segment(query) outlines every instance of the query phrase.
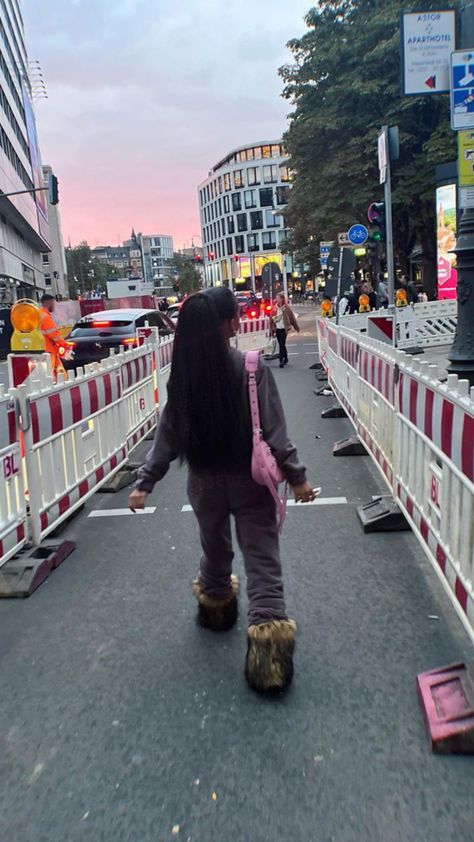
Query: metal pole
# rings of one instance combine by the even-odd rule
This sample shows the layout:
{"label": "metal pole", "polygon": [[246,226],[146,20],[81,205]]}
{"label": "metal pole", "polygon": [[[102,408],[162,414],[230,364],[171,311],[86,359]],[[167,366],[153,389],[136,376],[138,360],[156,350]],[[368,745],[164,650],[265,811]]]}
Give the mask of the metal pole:
{"label": "metal pole", "polygon": [[342,275],[343,262],[344,250],[342,246],[340,249],[338,271],[337,285],[336,302],[336,324],[339,325],[339,303],[341,295]]}
{"label": "metal pole", "polygon": [[[457,288],[457,322],[455,338],[449,356],[448,372],[456,374],[461,378],[469,380],[470,386],[474,386],[474,332],[472,327],[474,323],[474,208],[466,208],[462,212],[460,221],[456,248],[458,277]],[[461,48],[471,50],[474,46],[474,2],[467,0],[461,7],[460,11],[461,23]]]}
{"label": "metal pole", "polygon": [[391,173],[390,152],[388,138],[388,127],[384,126],[383,131],[385,134],[385,140],[387,152],[386,175],[386,179],[384,185],[384,192],[386,227],[386,251],[388,279],[388,294],[389,306],[394,304],[395,294],[394,252],[393,247],[393,230],[392,207],[391,178]]}

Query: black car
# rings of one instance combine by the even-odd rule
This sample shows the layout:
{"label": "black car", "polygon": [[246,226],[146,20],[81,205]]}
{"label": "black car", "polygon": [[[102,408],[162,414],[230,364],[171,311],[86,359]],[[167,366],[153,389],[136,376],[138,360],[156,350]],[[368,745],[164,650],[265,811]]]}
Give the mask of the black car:
{"label": "black car", "polygon": [[165,337],[171,335],[175,329],[171,320],[163,313],[156,310],[134,309],[119,309],[102,311],[85,316],[77,322],[66,340],[73,353],[73,359],[64,363],[67,369],[74,369],[89,363],[101,361],[109,356],[112,348],[117,352],[122,345],[126,350],[140,345],[136,335],[137,328],[148,326],[158,328],[159,335]]}

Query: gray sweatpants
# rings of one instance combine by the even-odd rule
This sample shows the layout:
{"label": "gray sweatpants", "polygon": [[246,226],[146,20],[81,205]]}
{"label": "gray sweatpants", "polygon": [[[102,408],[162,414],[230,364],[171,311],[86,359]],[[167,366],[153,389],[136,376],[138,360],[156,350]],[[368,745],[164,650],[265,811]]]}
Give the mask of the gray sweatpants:
{"label": "gray sweatpants", "polygon": [[234,515],[238,542],[244,558],[249,604],[248,621],[250,625],[274,619],[287,619],[284,598],[279,548],[278,526],[275,503],[268,489],[255,483],[249,474],[205,474],[190,472],[188,479],[188,493],[190,502],[198,520],[203,554],[200,565],[199,579],[204,592],[209,596],[218,599],[228,597],[230,590],[233,557],[230,514]]}

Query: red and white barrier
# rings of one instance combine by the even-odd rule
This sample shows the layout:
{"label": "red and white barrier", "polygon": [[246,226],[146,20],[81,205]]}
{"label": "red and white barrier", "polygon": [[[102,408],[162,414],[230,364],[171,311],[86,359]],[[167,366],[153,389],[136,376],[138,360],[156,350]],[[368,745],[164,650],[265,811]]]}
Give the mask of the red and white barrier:
{"label": "red and white barrier", "polygon": [[22,478],[20,449],[18,441],[18,435],[15,409],[8,395],[0,394],[0,469],[1,473],[0,492],[0,567],[24,546],[27,537],[26,528],[26,505]]}
{"label": "red and white barrier", "polygon": [[154,345],[148,345],[124,354],[124,361],[121,366],[121,375],[123,395],[123,400],[126,404],[127,426],[127,434],[126,441],[129,454],[148,434],[156,425],[157,415],[156,389],[155,384],[156,362]]}
{"label": "red and white barrier", "polygon": [[121,359],[107,361],[99,373],[91,372],[71,378],[68,382],[32,391],[25,385],[12,392],[19,401],[22,429],[24,438],[27,493],[30,505],[29,522],[31,538],[36,545],[79,507],[117,470],[125,463],[127,457],[126,436],[122,396]]}
{"label": "red and white barrier", "polygon": [[268,318],[262,318],[258,319],[249,319],[241,320],[239,333],[235,339],[235,346],[243,352],[251,350],[263,350],[268,344],[270,322]]}
{"label": "red and white barrier", "polygon": [[319,323],[320,360],[325,361],[329,382],[340,402],[347,411],[360,439],[378,467],[390,491],[404,513],[442,581],[467,629],[474,640],[474,391],[452,374],[445,385],[436,379],[436,367],[393,349],[389,346],[321,319]]}

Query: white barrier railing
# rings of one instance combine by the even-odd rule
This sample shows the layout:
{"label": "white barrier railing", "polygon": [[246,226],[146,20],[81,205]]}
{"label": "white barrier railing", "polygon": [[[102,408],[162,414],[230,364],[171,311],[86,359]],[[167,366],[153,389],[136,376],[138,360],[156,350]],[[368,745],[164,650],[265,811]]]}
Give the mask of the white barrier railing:
{"label": "white barrier railing", "polygon": [[466,627],[474,640],[474,388],[470,390],[467,381],[459,381],[453,374],[445,385],[436,380],[436,367],[398,351],[383,343],[368,339],[362,334],[339,327],[325,319],[319,321],[320,359],[327,371],[329,383],[340,402],[347,411],[360,439],[374,460],[394,498],[400,506],[441,579]]}
{"label": "white barrier railing", "polygon": [[21,468],[21,457],[15,409],[9,397],[0,392],[0,469],[1,473],[0,492],[0,567],[25,545],[27,537],[26,526],[26,507]]}
{"label": "white barrier railing", "polygon": [[235,346],[243,352],[254,350],[262,350],[266,347],[269,338],[270,320],[267,318],[261,318],[259,319],[249,319],[240,321],[240,331],[235,340]]}
{"label": "white barrier railing", "polygon": [[[457,322],[457,302],[453,300],[416,303],[413,307],[396,308],[397,331],[399,340],[399,347],[407,346],[430,347],[453,343]],[[367,331],[367,314],[355,314],[340,317],[339,325],[363,333]],[[381,316],[389,314],[387,309],[371,312]],[[413,324],[413,313],[415,320]]]}

